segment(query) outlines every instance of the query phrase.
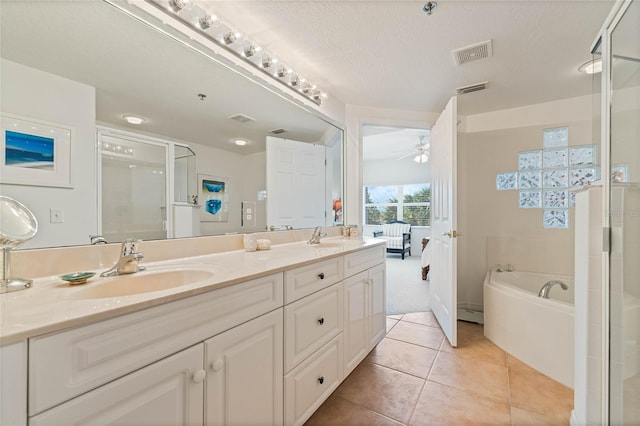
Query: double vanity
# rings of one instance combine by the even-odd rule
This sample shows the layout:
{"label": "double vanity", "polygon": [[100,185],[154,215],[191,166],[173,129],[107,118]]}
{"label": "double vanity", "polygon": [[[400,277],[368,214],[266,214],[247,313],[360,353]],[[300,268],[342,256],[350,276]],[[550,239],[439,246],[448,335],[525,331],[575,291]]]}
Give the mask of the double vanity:
{"label": "double vanity", "polygon": [[[31,290],[0,295],[1,322],[0,326],[1,424],[59,425],[80,424],[151,424],[155,425],[262,424],[303,424],[385,335],[385,241],[363,238],[325,238],[312,246],[302,241],[276,244],[268,251],[247,252],[237,248],[237,236],[192,239],[195,245],[226,238],[237,249],[181,258],[145,262],[146,271],[124,276],[92,278],[86,285],[71,286],[52,276],[36,279]],[[186,244],[182,240],[157,244]]]}

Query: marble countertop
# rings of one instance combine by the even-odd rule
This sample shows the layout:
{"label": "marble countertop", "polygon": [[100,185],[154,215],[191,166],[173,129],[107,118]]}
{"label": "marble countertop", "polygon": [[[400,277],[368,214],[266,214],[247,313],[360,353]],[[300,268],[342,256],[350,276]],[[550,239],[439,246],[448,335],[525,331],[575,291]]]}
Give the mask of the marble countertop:
{"label": "marble countertop", "polygon": [[[251,252],[242,250],[149,263],[141,262],[148,270],[134,274],[105,278],[98,274],[83,285],[70,285],[57,276],[35,278],[31,289],[0,295],[0,347],[39,335],[88,324],[203,293],[333,257],[383,244],[384,241],[366,237],[348,238],[324,238],[320,245],[309,245],[303,242],[274,245],[271,250]],[[167,274],[166,280],[179,279],[185,271],[194,271],[195,279],[187,284],[135,294],[122,295],[117,288],[125,289],[122,293],[129,292],[127,284],[144,284],[146,276],[151,283],[154,274]],[[110,284],[114,284],[106,293],[113,289],[117,296],[105,295],[94,297]]]}

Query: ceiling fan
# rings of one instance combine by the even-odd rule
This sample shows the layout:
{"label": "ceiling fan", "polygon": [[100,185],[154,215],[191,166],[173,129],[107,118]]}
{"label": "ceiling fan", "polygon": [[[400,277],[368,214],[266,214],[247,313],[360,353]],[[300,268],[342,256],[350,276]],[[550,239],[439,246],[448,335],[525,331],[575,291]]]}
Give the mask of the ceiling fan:
{"label": "ceiling fan", "polygon": [[430,144],[424,142],[425,135],[419,137],[420,143],[416,145],[413,150],[403,155],[395,160],[401,160],[413,156],[413,160],[418,163],[425,163],[429,160],[430,156]]}

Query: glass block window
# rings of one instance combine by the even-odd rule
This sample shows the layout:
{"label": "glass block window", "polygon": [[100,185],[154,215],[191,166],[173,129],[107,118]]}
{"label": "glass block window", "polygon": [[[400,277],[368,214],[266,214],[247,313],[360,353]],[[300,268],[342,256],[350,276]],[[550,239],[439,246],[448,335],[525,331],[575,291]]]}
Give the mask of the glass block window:
{"label": "glass block window", "polygon": [[542,208],[542,202],[541,191],[519,191],[519,208]]}
{"label": "glass block window", "polygon": [[497,190],[513,190],[517,189],[518,183],[518,172],[508,172],[506,173],[497,173],[496,178],[496,186]]}
{"label": "glass block window", "polygon": [[543,170],[543,184],[544,188],[568,188],[568,169],[553,169],[549,170]]}
{"label": "glass block window", "polygon": [[560,209],[548,210],[546,208],[543,212],[543,228],[568,229],[568,221],[569,217],[567,209]]}
{"label": "glass block window", "polygon": [[575,207],[576,193],[574,192],[569,192],[569,206],[570,208],[574,208]]}
{"label": "glass block window", "polygon": [[628,182],[628,164],[614,164],[611,168],[611,183],[619,183]]}
{"label": "glass block window", "polygon": [[568,208],[568,190],[545,190],[543,193],[543,207],[547,209]]}
{"label": "glass block window", "polygon": [[595,145],[588,145],[584,146],[572,147],[569,149],[570,157],[570,167],[583,166],[591,166],[595,164]]}
{"label": "glass block window", "polygon": [[570,183],[571,187],[588,185],[595,180],[596,173],[595,168],[591,167],[589,168],[580,168],[571,170]]}
{"label": "glass block window", "polygon": [[545,149],[543,152],[543,168],[547,168],[568,167],[568,148],[563,148],[561,149]]}
{"label": "glass block window", "polygon": [[541,177],[541,170],[535,171],[523,171],[519,173],[519,189],[538,189],[542,187],[541,182],[542,184]]}
{"label": "glass block window", "polygon": [[562,127],[558,128],[554,128],[548,129],[543,130],[543,146],[545,149],[549,148],[564,147],[568,146],[568,127]]}
{"label": "glass block window", "polygon": [[527,151],[519,153],[519,170],[542,169],[542,150],[535,150],[533,151]]}

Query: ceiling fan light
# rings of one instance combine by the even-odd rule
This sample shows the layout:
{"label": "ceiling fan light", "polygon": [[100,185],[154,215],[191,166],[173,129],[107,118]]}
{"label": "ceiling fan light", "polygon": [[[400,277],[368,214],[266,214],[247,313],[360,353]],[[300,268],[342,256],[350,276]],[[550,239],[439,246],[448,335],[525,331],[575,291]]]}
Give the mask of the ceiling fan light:
{"label": "ceiling fan light", "polygon": [[422,154],[418,154],[414,159],[415,162],[418,163],[426,163],[429,159],[426,153],[420,153]]}

